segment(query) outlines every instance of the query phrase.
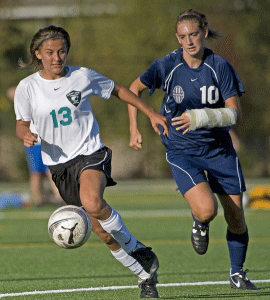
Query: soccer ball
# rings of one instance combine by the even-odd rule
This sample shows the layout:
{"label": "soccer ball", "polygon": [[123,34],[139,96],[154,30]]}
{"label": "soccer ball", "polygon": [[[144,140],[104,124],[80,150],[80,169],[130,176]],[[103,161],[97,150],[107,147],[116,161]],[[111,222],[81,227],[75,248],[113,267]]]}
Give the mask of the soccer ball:
{"label": "soccer ball", "polygon": [[89,217],[84,209],[80,207],[72,205],[67,205],[56,209],[50,217],[48,223],[48,231],[50,236],[58,246],[68,249],[76,248],[82,246],[88,239],[90,235],[92,227]]}

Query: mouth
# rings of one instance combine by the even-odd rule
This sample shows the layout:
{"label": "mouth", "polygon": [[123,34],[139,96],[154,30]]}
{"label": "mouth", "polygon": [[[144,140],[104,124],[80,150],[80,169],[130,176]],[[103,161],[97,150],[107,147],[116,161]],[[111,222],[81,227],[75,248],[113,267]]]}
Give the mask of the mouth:
{"label": "mouth", "polygon": [[57,70],[58,70],[58,71],[63,69],[64,66],[61,64],[54,64],[56,65],[52,65],[52,69]]}
{"label": "mouth", "polygon": [[191,52],[194,52],[196,49],[196,47],[191,47],[187,49]]}

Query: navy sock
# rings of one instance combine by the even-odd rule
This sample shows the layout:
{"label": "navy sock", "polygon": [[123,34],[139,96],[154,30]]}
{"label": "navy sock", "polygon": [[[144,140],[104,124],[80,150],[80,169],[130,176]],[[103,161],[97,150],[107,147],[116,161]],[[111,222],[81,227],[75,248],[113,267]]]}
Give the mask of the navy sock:
{"label": "navy sock", "polygon": [[194,220],[195,224],[202,226],[208,226],[210,222],[205,222],[203,223],[195,219],[195,218],[192,213],[193,222]]}
{"label": "navy sock", "polygon": [[234,234],[227,230],[227,235],[226,237],[229,251],[231,266],[231,274],[242,271],[243,270],[243,266],[246,258],[246,254],[248,246],[249,237],[247,229],[246,232],[242,234]]}

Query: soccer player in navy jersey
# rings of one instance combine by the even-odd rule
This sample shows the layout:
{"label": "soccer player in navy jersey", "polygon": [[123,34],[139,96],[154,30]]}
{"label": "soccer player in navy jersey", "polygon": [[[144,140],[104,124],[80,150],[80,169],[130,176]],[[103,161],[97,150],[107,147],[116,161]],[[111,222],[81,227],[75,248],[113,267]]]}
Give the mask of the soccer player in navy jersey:
{"label": "soccer player in navy jersey", "polygon": [[[166,148],[166,157],[179,190],[190,205],[194,222],[191,237],[193,247],[198,254],[203,254],[207,251],[209,239],[209,223],[217,216],[218,205],[215,193],[223,206],[225,219],[228,225],[227,238],[231,264],[230,275],[230,283],[232,288],[245,289],[258,289],[247,277],[243,267],[245,261],[249,237],[242,202],[242,195],[246,188],[240,164],[228,131],[241,118],[241,108],[239,97],[245,92],[240,79],[231,65],[224,59],[205,47],[205,40],[219,37],[218,32],[210,29],[205,14],[190,9],[183,12],[178,16],[176,26],[176,37],[181,47],[163,58],[153,63],[148,70],[133,82],[130,87],[131,91],[138,95],[148,87],[150,96],[157,89],[163,89],[164,97],[161,107],[161,115],[165,116],[170,124],[169,136],[161,135],[162,142]],[[142,137],[137,127],[137,109],[129,104],[130,130],[130,146],[137,150],[142,148]]]}

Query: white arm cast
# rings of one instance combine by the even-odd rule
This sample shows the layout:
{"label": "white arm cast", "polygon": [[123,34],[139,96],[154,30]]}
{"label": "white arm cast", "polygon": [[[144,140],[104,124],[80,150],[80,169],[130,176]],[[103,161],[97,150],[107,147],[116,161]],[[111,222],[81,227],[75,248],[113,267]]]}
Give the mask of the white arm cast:
{"label": "white arm cast", "polygon": [[189,117],[191,125],[189,131],[193,131],[199,128],[206,127],[206,128],[223,127],[232,126],[236,124],[237,118],[237,113],[235,109],[233,108],[218,108],[212,109],[208,108],[205,108],[201,109],[197,109],[187,110],[185,114]]}

